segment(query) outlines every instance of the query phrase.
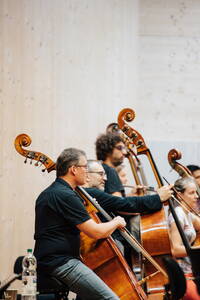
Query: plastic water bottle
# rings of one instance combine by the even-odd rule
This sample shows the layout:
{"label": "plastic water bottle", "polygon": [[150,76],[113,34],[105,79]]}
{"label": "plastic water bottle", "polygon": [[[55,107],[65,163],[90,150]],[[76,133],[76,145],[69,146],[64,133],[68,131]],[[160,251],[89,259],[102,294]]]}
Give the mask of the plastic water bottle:
{"label": "plastic water bottle", "polygon": [[23,257],[22,266],[22,300],[36,300],[37,288],[37,276],[36,272],[37,262],[35,257],[32,252],[32,249],[27,249],[27,255]]}

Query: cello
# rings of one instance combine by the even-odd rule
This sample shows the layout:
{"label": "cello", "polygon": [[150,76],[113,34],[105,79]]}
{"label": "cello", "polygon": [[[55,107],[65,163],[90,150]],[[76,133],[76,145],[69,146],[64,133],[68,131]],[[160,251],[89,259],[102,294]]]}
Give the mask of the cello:
{"label": "cello", "polygon": [[[141,216],[141,237],[143,246],[154,259],[163,267],[163,263],[162,260],[163,256],[170,255],[171,257],[171,249],[169,237],[168,226],[167,220],[165,215],[164,206],[160,211],[150,214]],[[120,129],[128,136],[131,141],[135,146],[137,150],[137,155],[146,155],[148,159],[157,182],[158,186],[160,187],[164,185],[161,177],[156,166],[149,148],[147,147],[143,138],[140,133],[128,125],[125,121],[130,122],[135,119],[135,113],[131,108],[126,108],[121,110],[118,116],[118,124]],[[152,299],[156,299],[157,293],[158,293],[161,299],[164,290],[164,286],[166,283],[166,278],[160,273],[147,282],[147,292],[152,295]],[[146,261],[144,262],[145,272],[147,275],[152,272],[152,266]]]}
{"label": "cello", "polygon": [[[129,267],[120,251],[111,237],[97,241],[87,236],[83,233],[81,233],[81,252],[82,258],[84,263],[94,271],[105,283],[117,294],[120,299],[127,300],[135,300],[133,299],[146,300],[147,298],[145,292],[137,282],[135,276]],[[24,149],[23,147],[28,147],[31,143],[31,139],[28,135],[24,134],[19,134],[16,138],[14,143],[16,151],[25,157],[25,164],[29,158],[31,161],[36,160],[35,166],[44,165],[45,167],[42,171],[50,172],[55,170],[56,164],[47,156],[40,152],[32,151]],[[96,210],[92,204],[85,199],[86,208],[91,216],[96,222],[100,222],[100,221],[96,214]]]}

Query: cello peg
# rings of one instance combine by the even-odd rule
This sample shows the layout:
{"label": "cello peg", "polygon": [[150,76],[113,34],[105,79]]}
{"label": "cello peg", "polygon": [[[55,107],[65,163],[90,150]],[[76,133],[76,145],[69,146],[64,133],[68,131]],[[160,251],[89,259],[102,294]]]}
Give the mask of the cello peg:
{"label": "cello peg", "polygon": [[138,135],[136,133],[132,132],[131,134],[131,138],[133,138],[134,139],[138,137]]}

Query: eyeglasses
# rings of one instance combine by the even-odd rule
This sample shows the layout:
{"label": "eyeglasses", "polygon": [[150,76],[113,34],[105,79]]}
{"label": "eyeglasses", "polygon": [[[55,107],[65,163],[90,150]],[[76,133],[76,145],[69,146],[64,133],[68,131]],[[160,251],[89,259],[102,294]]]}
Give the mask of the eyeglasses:
{"label": "eyeglasses", "polygon": [[103,177],[106,176],[106,173],[102,171],[90,171],[87,173],[94,173],[98,174]]}
{"label": "eyeglasses", "polygon": [[117,145],[119,146],[115,146],[116,149],[120,151],[126,150],[126,147],[121,145]]}
{"label": "eyeglasses", "polygon": [[86,169],[87,170],[88,169],[88,165],[75,165],[75,167],[81,167]]}

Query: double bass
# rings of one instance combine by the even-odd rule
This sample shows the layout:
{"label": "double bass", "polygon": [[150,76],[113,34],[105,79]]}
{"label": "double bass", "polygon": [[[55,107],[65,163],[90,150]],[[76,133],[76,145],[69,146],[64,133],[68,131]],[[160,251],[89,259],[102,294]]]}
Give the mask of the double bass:
{"label": "double bass", "polygon": [[[164,206],[161,210],[152,214],[144,215],[141,216],[141,238],[143,246],[154,259],[164,268],[162,258],[167,255],[171,256],[171,250],[168,227],[168,223],[165,215]],[[131,108],[126,108],[121,110],[118,116],[118,124],[120,129],[128,136],[131,141],[135,146],[137,150],[137,155],[146,155],[148,159],[157,182],[159,188],[164,185],[161,177],[156,166],[149,148],[147,147],[143,138],[140,133],[128,125],[125,121],[130,122],[135,119],[135,113]],[[166,278],[160,273],[150,279],[147,283],[147,292],[152,295],[152,299],[161,299],[164,291],[164,286],[166,283]],[[152,267],[147,260],[144,262],[145,272],[147,275],[152,272]]]}
{"label": "double bass", "polygon": [[[84,263],[94,271],[105,283],[117,294],[120,299],[127,300],[132,300],[137,299],[142,300],[146,300],[147,296],[144,291],[138,283],[134,274],[130,269],[123,256],[116,245],[114,241],[111,237],[97,241],[88,237],[83,233],[81,233],[81,252],[82,258]],[[47,156],[40,152],[32,151],[24,149],[23,147],[27,147],[31,144],[31,140],[29,136],[25,134],[21,134],[16,137],[14,144],[17,152],[26,157],[25,160],[25,164],[29,158],[31,161],[36,160],[35,166],[45,165],[45,167],[42,171],[50,172],[55,170],[55,163]],[[97,210],[95,208],[88,200],[89,199],[84,198],[85,203],[87,209],[90,215],[96,222],[100,222],[100,221],[96,214]],[[80,190],[76,190],[82,198],[83,198],[80,194]]]}

